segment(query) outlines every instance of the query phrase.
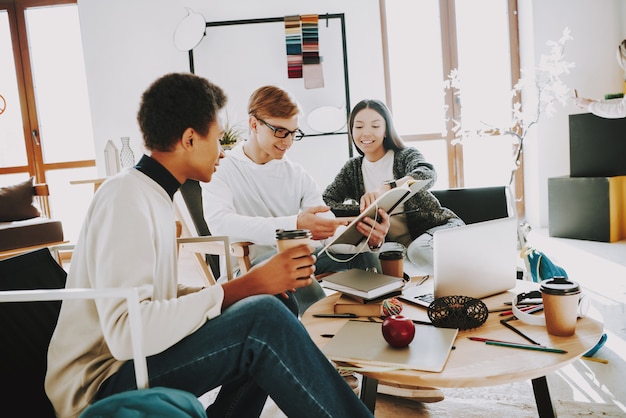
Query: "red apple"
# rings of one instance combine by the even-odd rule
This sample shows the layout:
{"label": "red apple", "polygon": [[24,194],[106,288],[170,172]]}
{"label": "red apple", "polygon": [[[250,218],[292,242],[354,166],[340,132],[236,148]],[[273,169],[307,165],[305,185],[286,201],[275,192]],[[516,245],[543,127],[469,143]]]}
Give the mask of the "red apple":
{"label": "red apple", "polygon": [[415,327],[412,320],[401,315],[391,315],[393,316],[386,317],[382,324],[382,333],[384,338],[391,346],[400,348],[408,346],[414,338],[415,332]]}

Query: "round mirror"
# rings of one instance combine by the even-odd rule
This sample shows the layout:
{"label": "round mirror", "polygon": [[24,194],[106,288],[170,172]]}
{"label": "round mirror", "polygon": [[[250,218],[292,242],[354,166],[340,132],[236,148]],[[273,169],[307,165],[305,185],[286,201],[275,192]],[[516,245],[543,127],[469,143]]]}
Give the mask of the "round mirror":
{"label": "round mirror", "polygon": [[344,127],[347,122],[345,113],[342,109],[332,106],[323,106],[315,109],[308,114],[307,121],[308,125],[314,130],[320,133],[330,133],[338,131]]}
{"label": "round mirror", "polygon": [[206,24],[204,17],[198,13],[187,7],[188,14],[177,26],[174,33],[174,43],[177,49],[184,51],[189,51],[199,44],[205,34]]}

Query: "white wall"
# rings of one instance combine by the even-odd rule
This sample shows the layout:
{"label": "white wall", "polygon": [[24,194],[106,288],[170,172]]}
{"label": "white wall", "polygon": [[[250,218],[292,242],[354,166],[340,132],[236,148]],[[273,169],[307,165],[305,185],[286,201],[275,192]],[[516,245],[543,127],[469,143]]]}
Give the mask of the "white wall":
{"label": "white wall", "polygon": [[[184,7],[190,7],[204,16],[207,21],[273,17],[295,14],[322,13],[345,13],[346,19],[351,105],[364,98],[385,99],[378,0],[275,0],[268,2],[253,0],[188,0],[184,1],[160,0],[78,0],[99,174],[104,176],[103,151],[108,138],[119,142],[120,136],[130,136],[137,156],[143,151],[136,116],[140,95],[153,80],[170,71],[188,71],[188,55],[174,47],[173,35],[176,25],[187,13]],[[566,59],[575,62],[576,66],[567,80],[570,87],[587,97],[598,98],[608,93],[621,91],[623,75],[615,60],[615,48],[626,35],[626,8],[621,0],[519,0],[522,67],[531,67],[540,54],[546,52],[545,41],[558,39],[563,28],[570,27],[574,40],[567,44]],[[525,156],[526,217],[533,226],[547,227],[548,221],[547,178],[569,174],[569,148],[568,115],[581,112],[572,104],[550,119],[543,119],[529,136]],[[346,142],[330,137],[296,143],[288,155],[308,168],[322,186],[330,182],[348,154]],[[215,57],[216,65],[236,64],[249,67],[251,76],[254,76],[254,63],[240,57]]]}
{"label": "white wall", "polygon": [[[378,0],[275,0],[268,2],[253,0],[208,1],[204,0],[173,1],[169,0],[79,0],[79,10],[93,123],[99,175],[104,175],[104,147],[107,140],[112,139],[118,144],[120,136],[130,136],[136,156],[143,154],[140,132],[136,122],[136,114],[141,93],[159,76],[171,71],[189,71],[188,54],[175,48],[173,38],[175,27],[187,14],[186,6],[203,15],[206,21],[216,21],[276,17],[297,14],[345,13],[351,105],[366,97],[384,99],[384,87],[379,9]],[[330,136],[306,139],[294,145],[288,155],[309,170],[321,186],[330,183],[349,155],[347,137]],[[249,59],[243,53],[236,55],[210,57],[216,66],[234,65],[247,68],[249,78],[255,78],[255,60]],[[232,96],[252,94],[252,88],[245,87],[245,92],[225,91]],[[255,39],[250,39],[250,49],[263,47],[255,44]],[[260,80],[256,88],[266,82]]]}
{"label": "white wall", "polygon": [[[617,0],[541,0],[529,1],[523,0],[518,2],[520,22],[521,56],[522,67],[531,68],[541,54],[547,52],[546,40],[558,40],[564,27],[569,27],[573,39],[567,43],[565,54],[567,61],[573,61],[576,65],[565,81],[571,89],[577,89],[580,96],[598,99],[609,93],[622,93],[624,75],[615,58],[615,51],[625,34],[623,1]],[[551,118],[543,118],[529,136],[525,156],[525,180],[526,217],[532,226],[548,227],[548,195],[547,178],[569,175],[569,123],[568,114],[583,113],[571,103],[565,108],[559,107],[558,113]]]}

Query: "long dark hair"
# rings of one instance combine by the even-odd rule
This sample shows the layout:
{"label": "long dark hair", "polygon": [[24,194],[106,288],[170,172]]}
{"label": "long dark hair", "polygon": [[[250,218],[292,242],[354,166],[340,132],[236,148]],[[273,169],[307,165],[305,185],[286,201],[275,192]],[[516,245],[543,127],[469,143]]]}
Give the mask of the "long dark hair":
{"label": "long dark hair", "polygon": [[[397,132],[393,124],[391,113],[387,106],[381,101],[374,99],[365,99],[356,104],[353,108],[350,114],[349,119],[348,132],[350,138],[354,144],[353,131],[353,126],[355,117],[358,112],[364,109],[369,108],[375,111],[383,117],[386,123],[386,130],[383,142],[383,147],[387,150],[391,149],[395,152],[403,149],[406,147],[400,136]],[[360,155],[365,155],[357,146],[356,148]]]}

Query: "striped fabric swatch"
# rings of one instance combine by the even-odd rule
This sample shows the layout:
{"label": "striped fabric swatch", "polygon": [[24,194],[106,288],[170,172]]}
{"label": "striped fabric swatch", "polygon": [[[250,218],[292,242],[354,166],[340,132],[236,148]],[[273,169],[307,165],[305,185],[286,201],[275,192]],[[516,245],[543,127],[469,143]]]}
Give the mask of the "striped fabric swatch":
{"label": "striped fabric swatch", "polygon": [[301,15],[302,29],[302,43],[303,63],[304,65],[311,64],[320,64],[319,49],[318,16],[319,15]]}
{"label": "striped fabric swatch", "polygon": [[305,89],[324,88],[323,71],[319,51],[319,32],[318,23],[319,19],[318,15],[304,15],[301,17],[303,38],[302,46],[303,52],[303,73]]}
{"label": "striped fabric swatch", "polygon": [[302,28],[300,16],[285,16],[284,20],[286,41],[287,64],[288,78],[302,78],[302,67],[303,63],[302,46]]}

